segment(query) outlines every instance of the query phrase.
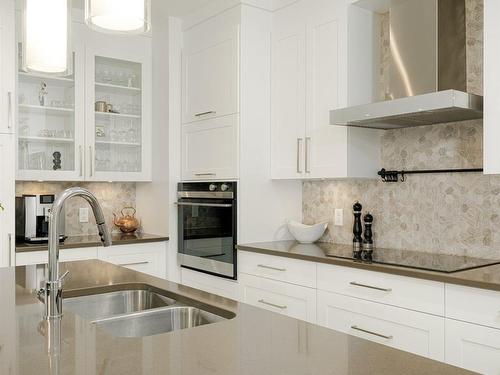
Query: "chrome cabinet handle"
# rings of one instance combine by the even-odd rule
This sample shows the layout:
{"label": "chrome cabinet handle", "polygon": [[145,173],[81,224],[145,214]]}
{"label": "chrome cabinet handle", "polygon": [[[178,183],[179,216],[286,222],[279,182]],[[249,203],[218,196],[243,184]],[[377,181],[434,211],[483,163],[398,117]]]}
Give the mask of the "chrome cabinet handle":
{"label": "chrome cabinet handle", "polygon": [[372,335],[378,337],[388,340],[392,340],[393,339],[393,335],[387,335],[379,333],[362,328],[359,327],[355,325],[350,327],[352,328],[351,329],[355,330]]}
{"label": "chrome cabinet handle", "polygon": [[227,208],[232,207],[232,204],[228,204],[208,203],[201,203],[183,202],[177,202],[175,203],[179,206],[192,206],[211,207],[220,207]]}
{"label": "chrome cabinet handle", "polygon": [[297,173],[302,173],[301,164],[301,159],[300,154],[301,156],[301,152],[302,146],[301,148],[302,142],[302,138],[297,138]]}
{"label": "chrome cabinet handle", "polygon": [[350,282],[350,285],[376,290],[387,292],[391,292],[393,290],[390,288],[385,288],[377,287],[369,285],[359,283],[352,281],[354,282]]}
{"label": "chrome cabinet handle", "polygon": [[208,112],[204,112],[195,114],[195,117],[200,117],[206,115],[212,114],[216,114],[216,111],[206,111]]}
{"label": "chrome cabinet handle", "polygon": [[144,261],[140,262],[128,263],[118,264],[118,266],[127,267],[125,266],[141,265],[149,264],[149,262],[147,261]]}
{"label": "chrome cabinet handle", "polygon": [[12,262],[12,235],[10,232],[8,235],[8,244],[9,262],[9,266],[15,266],[15,264],[13,265]]}
{"label": "chrome cabinet handle", "polygon": [[83,177],[83,148],[80,144],[79,149],[80,165],[79,169],[80,169],[79,177]]}
{"label": "chrome cabinet handle", "polygon": [[277,268],[261,264],[258,264],[257,267],[263,268],[271,270],[284,272],[288,270],[285,268]]}
{"label": "chrome cabinet handle", "polygon": [[257,301],[262,304],[263,304],[280,309],[287,309],[287,306],[285,305],[279,305],[265,301],[264,299],[261,299]]}
{"label": "chrome cabinet handle", "polygon": [[310,168],[309,156],[310,148],[311,137],[306,137],[305,140],[305,173],[311,173]]}
{"label": "chrome cabinet handle", "polygon": [[89,167],[90,171],[90,177],[93,177],[94,173],[94,165],[93,154],[93,150],[92,146],[89,146],[89,155],[90,163]]}
{"label": "chrome cabinet handle", "polygon": [[199,176],[197,177],[204,176],[216,176],[216,173],[195,173],[195,176]]}
{"label": "chrome cabinet handle", "polygon": [[12,93],[10,90],[7,94],[8,96],[8,121],[7,123],[8,129],[12,129],[13,110],[13,106]]}

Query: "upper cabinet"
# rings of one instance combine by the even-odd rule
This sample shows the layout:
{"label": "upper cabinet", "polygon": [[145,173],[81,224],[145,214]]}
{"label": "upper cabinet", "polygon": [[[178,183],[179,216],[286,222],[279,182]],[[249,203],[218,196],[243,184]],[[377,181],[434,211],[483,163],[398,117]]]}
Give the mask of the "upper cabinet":
{"label": "upper cabinet", "polygon": [[185,123],[233,114],[239,112],[238,106],[239,76],[239,26],[237,20],[230,16],[216,17],[219,22],[209,20],[188,30],[184,34],[182,61],[182,82],[183,87],[182,98],[182,122]]}
{"label": "upper cabinet", "polygon": [[151,98],[151,42],[149,37],[122,37],[99,34],[74,21],[73,26],[73,75],[63,78],[18,72],[18,166],[17,179],[22,180],[89,181],[146,181],[151,179],[151,131],[152,121]]}
{"label": "upper cabinet", "polygon": [[204,21],[184,31],[182,53],[182,165],[182,180],[206,180],[237,179],[239,175],[239,134],[240,120],[239,116],[240,48],[240,32],[241,10],[239,6]]}
{"label": "upper cabinet", "polygon": [[272,176],[277,179],[335,178],[352,177],[375,177],[378,169],[380,132],[371,130],[349,128],[341,126],[332,126],[329,122],[329,110],[344,107],[350,102],[348,89],[350,55],[353,49],[348,47],[350,17],[358,17],[356,13],[351,13],[346,1],[336,0],[324,0],[318,1],[302,0],[280,10],[275,13],[273,26],[272,47]]}
{"label": "upper cabinet", "polygon": [[0,58],[0,133],[14,133],[15,123],[15,32],[14,18],[15,12],[15,4],[13,0],[3,0],[0,4],[0,49],[1,53]]}

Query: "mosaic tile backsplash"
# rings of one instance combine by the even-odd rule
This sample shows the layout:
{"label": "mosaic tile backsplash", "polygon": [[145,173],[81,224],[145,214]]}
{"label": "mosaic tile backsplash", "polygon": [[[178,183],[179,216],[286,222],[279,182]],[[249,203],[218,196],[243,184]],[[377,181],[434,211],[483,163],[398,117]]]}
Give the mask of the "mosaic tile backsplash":
{"label": "mosaic tile backsplash", "polygon": [[[128,206],[136,207],[136,185],[133,183],[75,183],[50,182],[16,182],[16,196],[27,194],[55,194],[67,188],[77,186],[85,188],[94,193],[98,199],[103,209],[106,220],[110,225],[110,229],[115,232],[119,231],[113,224],[113,213],[119,214],[122,208]],[[90,207],[86,201],[79,197],[75,197],[67,201],[65,208],[66,210],[66,235],[70,236],[79,235],[89,235],[98,234],[97,228],[95,222],[92,212],[90,210],[88,223],[79,223],[79,208],[84,207]]]}
{"label": "mosaic tile backsplash", "polygon": [[[370,211],[374,216],[375,245],[381,247],[463,255],[500,259],[500,176],[487,176],[480,173],[412,175],[403,183],[384,183],[379,180],[359,179],[303,182],[303,217],[306,224],[329,220],[329,228],[320,241],[348,244],[352,243],[352,205],[357,199],[363,204],[365,212]],[[482,168],[482,120],[462,122],[386,131],[383,136],[381,154],[382,166],[389,169]],[[482,27],[483,0],[467,0],[467,47],[468,91],[482,95]],[[388,32],[387,19],[383,19],[381,34],[381,95],[384,91],[383,83],[386,73]],[[344,209],[344,226],[333,226],[334,211],[337,207]]]}

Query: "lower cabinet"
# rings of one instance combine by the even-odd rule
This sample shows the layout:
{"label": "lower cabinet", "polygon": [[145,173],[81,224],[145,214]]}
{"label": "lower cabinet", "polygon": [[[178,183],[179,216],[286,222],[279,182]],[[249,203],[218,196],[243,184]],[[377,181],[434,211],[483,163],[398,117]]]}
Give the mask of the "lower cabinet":
{"label": "lower cabinet", "polygon": [[496,329],[463,322],[450,319],[446,319],[446,353],[445,358],[447,363],[486,375],[496,375],[500,374],[500,330]]}
{"label": "lower cabinet", "polygon": [[120,245],[112,246],[107,248],[103,247],[98,247],[98,259],[140,272],[161,278],[166,278],[166,250],[167,252],[166,242],[155,242],[153,243],[146,243],[126,245]]}
{"label": "lower cabinet", "polygon": [[181,268],[181,284],[197,289],[224,297],[236,300],[238,299],[238,284],[236,281],[192,270],[184,268]]}
{"label": "lower cabinet", "polygon": [[402,350],[437,360],[444,361],[444,318],[396,307],[381,304],[328,292],[318,290],[318,299],[317,320],[318,324],[330,328]]}
{"label": "lower cabinet", "polygon": [[[66,248],[60,250],[60,261],[63,262],[94,259],[98,259],[134,270],[162,278],[166,278],[166,255],[167,247],[166,242],[154,242],[150,243],[142,243],[126,245],[115,245],[108,248],[100,247]],[[32,252],[20,252],[16,253],[16,266],[44,264],[48,264],[48,251],[34,251]]]}
{"label": "lower cabinet", "polygon": [[240,287],[240,301],[246,303],[295,318],[314,323],[316,323],[316,289],[291,284],[260,277],[240,273],[239,277]]}

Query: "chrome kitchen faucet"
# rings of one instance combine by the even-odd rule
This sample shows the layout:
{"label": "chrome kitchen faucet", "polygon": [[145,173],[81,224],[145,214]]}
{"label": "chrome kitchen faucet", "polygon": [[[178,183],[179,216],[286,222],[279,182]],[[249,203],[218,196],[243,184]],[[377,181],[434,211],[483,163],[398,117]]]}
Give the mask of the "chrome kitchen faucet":
{"label": "chrome kitchen faucet", "polygon": [[48,272],[48,279],[45,283],[44,288],[38,293],[44,295],[45,311],[45,319],[54,319],[62,317],[62,287],[64,278],[68,275],[69,271],[60,277],[59,274],[59,218],[62,209],[67,199],[77,196],[84,198],[90,205],[96,220],[101,240],[105,247],[111,246],[112,242],[110,233],[106,224],[102,209],[96,197],[90,191],[77,187],[73,187],[65,190],[56,197],[49,215],[49,236],[48,251],[49,255]]}

